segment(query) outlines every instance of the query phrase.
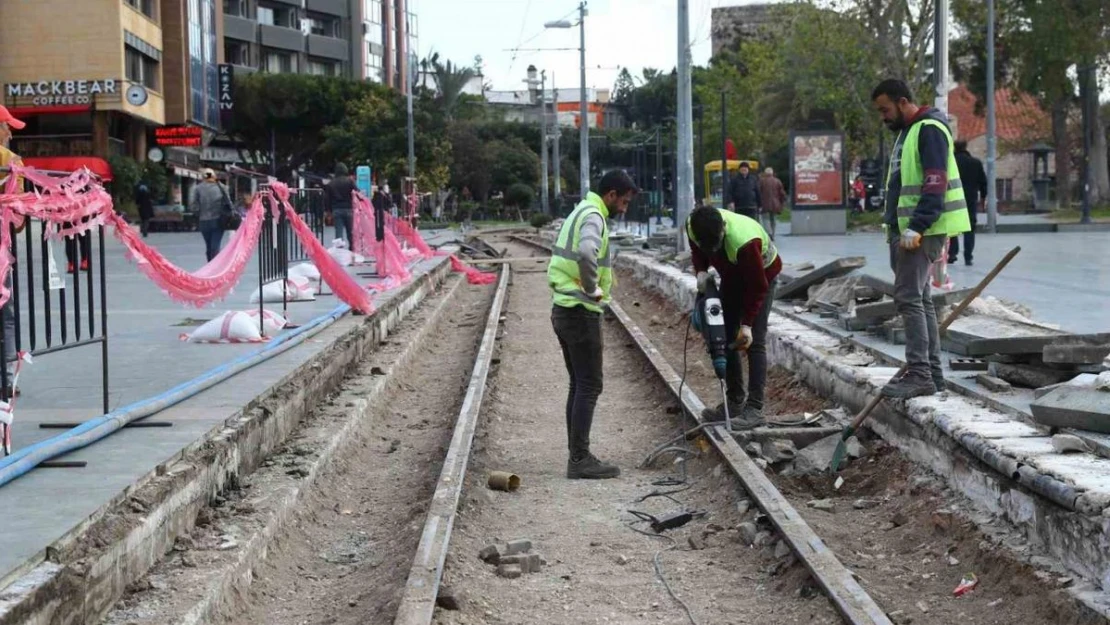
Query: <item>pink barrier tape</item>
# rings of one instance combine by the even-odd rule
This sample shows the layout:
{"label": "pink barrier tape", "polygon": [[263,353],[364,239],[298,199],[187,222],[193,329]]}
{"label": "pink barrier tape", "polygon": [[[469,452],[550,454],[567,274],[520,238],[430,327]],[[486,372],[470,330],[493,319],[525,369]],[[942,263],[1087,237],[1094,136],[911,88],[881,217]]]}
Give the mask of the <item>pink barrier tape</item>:
{"label": "pink barrier tape", "polygon": [[359,285],[354,279],[328,252],[321,242],[315,237],[310,228],[295,211],[289,201],[289,187],[284,184],[271,179],[270,185],[271,191],[280,203],[293,230],[310,258],[320,272],[321,278],[332,290],[337,297],[352,308],[366,314],[373,312],[373,306],[370,294]]}
{"label": "pink barrier tape", "polygon": [[453,271],[465,274],[469,284],[476,285],[484,285],[494,283],[497,279],[497,273],[488,273],[482,272],[471,266],[465,264],[454,255],[451,255],[449,259],[452,266]]}
{"label": "pink barrier tape", "polygon": [[354,192],[353,228],[354,230],[352,250],[367,257],[373,257],[376,262],[376,272],[383,277],[394,277],[402,284],[412,278],[407,266],[407,259],[391,228],[385,226],[383,241],[377,242],[372,204],[362,193]]}
{"label": "pink barrier tape", "polygon": [[395,219],[392,215],[386,214],[386,224],[395,231],[425,258],[431,258],[435,255],[435,251],[427,244],[419,233],[411,224],[408,220]]}

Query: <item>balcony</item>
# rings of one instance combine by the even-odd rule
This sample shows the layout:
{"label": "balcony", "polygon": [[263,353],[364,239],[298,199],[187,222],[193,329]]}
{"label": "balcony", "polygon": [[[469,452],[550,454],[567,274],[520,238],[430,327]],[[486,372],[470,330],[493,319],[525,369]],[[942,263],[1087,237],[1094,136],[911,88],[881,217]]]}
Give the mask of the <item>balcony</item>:
{"label": "balcony", "polygon": [[350,56],[349,42],[343,39],[329,37],[317,35],[308,35],[308,53],[311,55],[345,62],[349,60]]}
{"label": "balcony", "polygon": [[271,2],[292,6],[298,8],[304,8],[304,0],[268,0]]}
{"label": "balcony", "polygon": [[307,10],[323,14],[341,17],[348,17],[349,13],[347,0],[307,0],[306,5]]}
{"label": "balcony", "polygon": [[224,22],[224,33],[225,37],[253,43],[257,41],[257,32],[258,24],[253,20],[241,17],[226,14],[223,16]]}
{"label": "balcony", "polygon": [[261,33],[261,43],[265,46],[285,50],[297,52],[305,52],[305,36],[301,30],[263,24],[259,26]]}

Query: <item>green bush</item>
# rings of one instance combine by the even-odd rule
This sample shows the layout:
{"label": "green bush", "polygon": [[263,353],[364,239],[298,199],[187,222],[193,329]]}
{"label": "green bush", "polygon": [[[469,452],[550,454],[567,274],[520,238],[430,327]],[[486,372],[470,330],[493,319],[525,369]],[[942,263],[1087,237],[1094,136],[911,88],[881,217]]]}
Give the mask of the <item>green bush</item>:
{"label": "green bush", "polygon": [[531,186],[521,183],[517,183],[510,186],[505,193],[504,198],[504,206],[517,208],[521,209],[530,207],[534,198],[534,192]]}
{"label": "green bush", "polygon": [[531,226],[537,229],[540,229],[552,222],[552,217],[545,213],[533,213],[530,218],[530,222]]}
{"label": "green bush", "polygon": [[136,160],[129,157],[113,155],[109,157],[108,161],[112,171],[113,179],[110,185],[110,192],[112,196],[114,205],[119,212],[123,212],[125,205],[134,204],[134,194],[136,186],[143,174],[142,166]]}

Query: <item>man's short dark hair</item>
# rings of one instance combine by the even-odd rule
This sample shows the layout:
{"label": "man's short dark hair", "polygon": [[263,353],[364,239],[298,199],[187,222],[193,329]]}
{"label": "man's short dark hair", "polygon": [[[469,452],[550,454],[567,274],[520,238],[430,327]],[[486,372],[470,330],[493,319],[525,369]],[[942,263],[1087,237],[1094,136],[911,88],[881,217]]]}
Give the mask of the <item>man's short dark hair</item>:
{"label": "man's short dark hair", "polygon": [[624,196],[630,193],[638,193],[639,189],[630,175],[624,169],[616,169],[608,172],[602,176],[598,186],[598,194],[602,196],[606,195],[611,191],[615,191],[618,196]]}
{"label": "man's short dark hair", "polygon": [[954,151],[959,152],[967,151],[967,146],[968,144],[966,140],[958,140],[954,142]]}
{"label": "man's short dark hair", "polygon": [[871,97],[873,101],[882,95],[886,95],[892,102],[896,103],[902,98],[906,98],[908,102],[914,102],[913,92],[905,81],[898,79],[886,79],[879,83],[872,92]]}
{"label": "man's short dark hair", "polygon": [[702,206],[693,210],[690,215],[690,224],[694,237],[701,247],[705,248],[715,246],[719,240],[724,229],[724,221],[719,210],[710,206]]}

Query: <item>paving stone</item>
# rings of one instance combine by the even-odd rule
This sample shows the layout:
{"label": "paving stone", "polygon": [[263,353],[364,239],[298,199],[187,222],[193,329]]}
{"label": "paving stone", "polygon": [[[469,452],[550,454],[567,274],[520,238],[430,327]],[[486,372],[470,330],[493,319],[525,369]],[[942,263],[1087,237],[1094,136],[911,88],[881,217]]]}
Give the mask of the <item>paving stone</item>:
{"label": "paving stone", "polygon": [[798,276],[776,289],[776,299],[791,299],[800,298],[807,295],[809,287],[827,280],[840,277],[866,265],[866,259],[862,257],[845,257]]}
{"label": "paving stone", "polygon": [[1092,334],[1088,335],[1075,335],[1067,337],[1044,347],[1042,353],[1044,362],[1050,363],[1100,365],[1110,354],[1110,334]]}
{"label": "paving stone", "polygon": [[490,544],[479,551],[478,557],[485,562],[489,564],[498,564],[500,560],[501,556],[499,548],[496,544]]}
{"label": "paving stone", "polygon": [[835,512],[835,503],[830,499],[822,499],[820,500],[814,500],[807,502],[807,506],[814,509],[829,512]]}
{"label": "paving stone", "polygon": [[990,375],[1008,382],[1014,385],[1033,389],[1060,383],[1075,377],[1075,373],[1071,371],[1064,371],[1030,365],[996,363],[991,362],[988,371]]}
{"label": "paving stone", "polygon": [[532,573],[537,572],[542,569],[541,556],[538,554],[516,554],[514,555],[502,556],[500,563],[502,565],[517,565],[523,573]]}
{"label": "paving stone", "polygon": [[[890,300],[869,304],[856,306],[856,317],[860,319],[877,321],[883,319],[893,317],[897,314],[895,301]],[[951,292],[941,291],[934,291],[932,298],[935,306],[945,306],[960,302],[970,293],[972,289],[965,289]]]}
{"label": "paving stone", "polygon": [[1000,393],[1007,393],[1012,391],[1012,387],[1010,383],[996,377],[984,373],[980,373],[975,378],[976,382],[982,386],[993,392]]}
{"label": "paving stone", "polygon": [[507,542],[502,556],[510,556],[529,552],[532,548],[532,541],[529,539],[515,539]]}
{"label": "paving stone", "polygon": [[1068,427],[1110,434],[1110,392],[1100,391],[1090,388],[1062,385],[1056,389],[1031,403],[1031,410],[1034,420],[1043,425],[1057,427]]}
{"label": "paving stone", "polygon": [[520,577],[523,573],[521,566],[518,564],[499,564],[497,570],[497,574],[501,577],[509,579],[515,579]]}

